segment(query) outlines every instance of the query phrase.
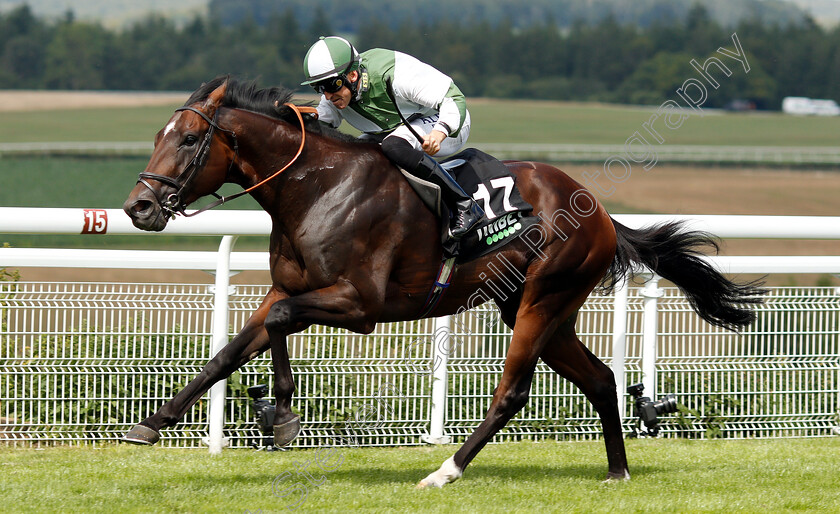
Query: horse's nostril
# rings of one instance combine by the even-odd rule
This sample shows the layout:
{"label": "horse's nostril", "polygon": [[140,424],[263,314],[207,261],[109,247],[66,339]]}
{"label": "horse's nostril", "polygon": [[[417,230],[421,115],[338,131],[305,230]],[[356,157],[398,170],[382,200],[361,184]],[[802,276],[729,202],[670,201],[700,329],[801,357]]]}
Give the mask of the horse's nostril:
{"label": "horse's nostril", "polygon": [[151,209],[153,205],[151,201],[147,200],[138,200],[133,204],[131,208],[132,212],[136,214],[140,214],[145,212]]}

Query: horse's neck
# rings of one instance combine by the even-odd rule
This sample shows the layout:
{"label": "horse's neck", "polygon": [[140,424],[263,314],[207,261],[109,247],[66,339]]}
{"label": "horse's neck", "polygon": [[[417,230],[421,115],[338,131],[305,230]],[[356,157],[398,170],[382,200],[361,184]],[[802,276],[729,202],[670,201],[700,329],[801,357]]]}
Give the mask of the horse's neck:
{"label": "horse's neck", "polygon": [[246,189],[257,187],[250,193],[265,210],[270,211],[280,188],[279,184],[291,175],[295,174],[297,165],[293,164],[260,187],[256,185],[270,178],[292,161],[300,142],[300,131],[292,129],[289,125],[249,111],[233,110],[236,116],[230,118],[237,136],[239,148],[238,158],[240,174],[229,178]]}
{"label": "horse's neck", "polygon": [[[361,187],[371,174],[376,174],[379,170],[368,164],[372,160],[361,158],[365,153],[373,151],[372,147],[343,142],[315,133],[307,132],[304,149],[292,165],[251,193],[256,201],[277,221],[286,226],[297,225],[316,203],[323,208],[325,203],[345,201],[345,196],[336,192],[343,189],[343,195],[355,187]],[[249,113],[246,120],[237,130],[237,135],[240,139],[241,168],[249,187],[270,177],[293,160],[300,146],[301,138],[300,128],[255,114]]]}

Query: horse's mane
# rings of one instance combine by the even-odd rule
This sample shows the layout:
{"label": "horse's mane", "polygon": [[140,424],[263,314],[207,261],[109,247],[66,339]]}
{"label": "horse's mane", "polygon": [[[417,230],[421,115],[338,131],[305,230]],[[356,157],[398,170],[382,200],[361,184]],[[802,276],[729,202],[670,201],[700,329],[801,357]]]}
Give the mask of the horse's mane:
{"label": "horse's mane", "polygon": [[[222,101],[222,106],[247,110],[259,113],[274,118],[283,120],[294,125],[299,124],[296,114],[285,103],[292,102],[295,91],[282,87],[257,88],[256,81],[240,81],[228,75],[221,75],[203,84],[193,92],[184,105],[187,106],[207,99],[210,94],[227,81],[226,93]],[[357,141],[354,137],[334,129],[308,116],[304,116],[306,129],[341,141],[350,142]]]}

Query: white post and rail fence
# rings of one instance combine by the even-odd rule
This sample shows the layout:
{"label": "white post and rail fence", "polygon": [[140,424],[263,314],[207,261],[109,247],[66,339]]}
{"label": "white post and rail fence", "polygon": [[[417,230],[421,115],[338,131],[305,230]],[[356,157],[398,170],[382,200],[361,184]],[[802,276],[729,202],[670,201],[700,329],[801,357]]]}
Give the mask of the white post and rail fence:
{"label": "white post and rail fence", "polygon": [[[266,235],[270,233],[270,218],[263,211],[210,211],[194,218],[178,218],[170,222],[163,234],[222,237],[218,251],[109,250],[24,248],[0,248],[0,268],[58,267],[68,268],[190,269],[211,271],[215,276],[212,304],[211,337],[212,355],[220,351],[230,338],[231,272],[268,269],[268,252],[233,252],[237,236]],[[672,360],[657,355],[658,349],[674,343],[660,341],[661,322],[671,325],[670,311],[687,317],[685,305],[673,308],[673,295],[659,286],[660,278],[642,270],[635,276],[644,280],[643,287],[632,288],[620,283],[603,312],[602,326],[583,326],[580,331],[610,342],[599,353],[608,356],[617,384],[622,419],[629,417],[624,389],[630,375],[641,380],[649,397],[664,389],[656,380],[663,362],[672,364],[677,371],[697,360],[698,354],[676,349]],[[430,393],[414,392],[389,396],[395,418],[410,417],[397,400],[411,398],[414,405],[430,410],[422,428],[412,424],[410,419],[400,419],[384,444],[416,444],[400,439],[422,431],[421,438],[429,442],[447,442],[451,436],[464,436],[480,417],[481,406],[467,413],[446,412],[457,402],[492,395],[492,385],[479,393],[481,374],[499,373],[504,351],[504,335],[493,329],[486,333],[472,354],[458,357],[450,351],[449,335],[454,332],[449,316],[434,320],[428,358],[439,364],[422,384],[431,388]],[[772,421],[795,436],[795,430],[806,430],[807,435],[824,435],[840,413],[840,371],[838,307],[829,292],[822,291],[819,312],[790,322],[785,316],[793,310],[783,306],[769,316],[762,333],[749,339],[768,351],[783,354],[783,360],[800,359],[790,386],[775,383],[779,394],[812,390],[814,385],[796,385],[796,380],[812,380],[801,373],[817,373],[827,390],[818,403],[819,429],[811,430],[794,413],[777,411],[741,423],[744,433],[752,429],[762,432]],[[819,239],[840,240],[840,217],[688,215],[614,215],[619,222],[633,228],[670,220],[684,220],[689,229],[707,231],[721,238]],[[155,235],[135,229],[123,211],[112,209],[0,208],[0,234],[129,234],[151,237]],[[716,256],[707,258],[725,274],[840,274],[840,256]],[[221,452],[225,427],[226,385],[222,381],[211,389],[207,414],[210,452]],[[668,341],[695,338],[679,344],[704,348],[699,353],[729,345],[734,336],[703,328],[694,320],[678,322],[688,328],[668,336]],[[740,380],[730,372],[738,371],[737,350],[724,357],[711,357],[699,365],[711,374],[701,380],[723,392],[714,382],[724,376],[735,385]],[[593,430],[574,402],[565,404],[559,413],[582,433]],[[518,433],[531,434],[548,418],[560,432],[556,412],[534,412]],[[310,376],[332,373],[347,378],[342,369],[315,362]],[[570,394],[539,388],[531,396],[564,398]],[[1,348],[12,356],[15,336],[10,328]],[[680,387],[681,375],[669,375],[667,387]],[[407,378],[389,386],[393,389],[413,387]],[[328,394],[325,386],[311,394],[312,402]],[[628,358],[628,340],[641,347]],[[787,289],[779,293],[780,301],[792,301]],[[778,350],[803,343],[808,350]],[[383,390],[382,383],[371,378],[370,387]],[[800,331],[784,340],[783,330]],[[15,400],[6,394],[1,406]],[[383,403],[369,392],[363,397]],[[399,337],[414,337],[408,332],[400,332]],[[0,302],[0,312],[11,307]],[[786,401],[774,396],[772,403]],[[664,312],[662,302],[671,302]],[[767,356],[751,354],[759,360]],[[806,404],[811,400],[794,400]]]}

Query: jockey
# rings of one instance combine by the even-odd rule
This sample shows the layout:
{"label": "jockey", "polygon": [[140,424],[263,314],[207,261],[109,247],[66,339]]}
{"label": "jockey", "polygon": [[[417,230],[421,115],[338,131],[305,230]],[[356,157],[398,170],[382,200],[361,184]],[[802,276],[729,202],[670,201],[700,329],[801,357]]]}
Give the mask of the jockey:
{"label": "jockey", "polygon": [[[407,54],[391,50],[373,49],[359,54],[350,42],[340,37],[331,36],[320,38],[308,51],[304,60],[305,85],[309,85],[322,95],[318,107],[319,119],[335,128],[344,120],[364,133],[363,138],[381,142],[382,151],[390,161],[418,178],[432,182],[440,187],[442,200],[453,214],[449,230],[452,239],[459,239],[477,225],[484,215],[483,211],[452,177],[431,155],[448,156],[460,150],[466,142],[470,129],[470,117],[466,107],[465,97],[449,76]],[[402,122],[387,90],[387,82],[391,83],[393,93],[400,110],[423,140],[419,141]]]}

